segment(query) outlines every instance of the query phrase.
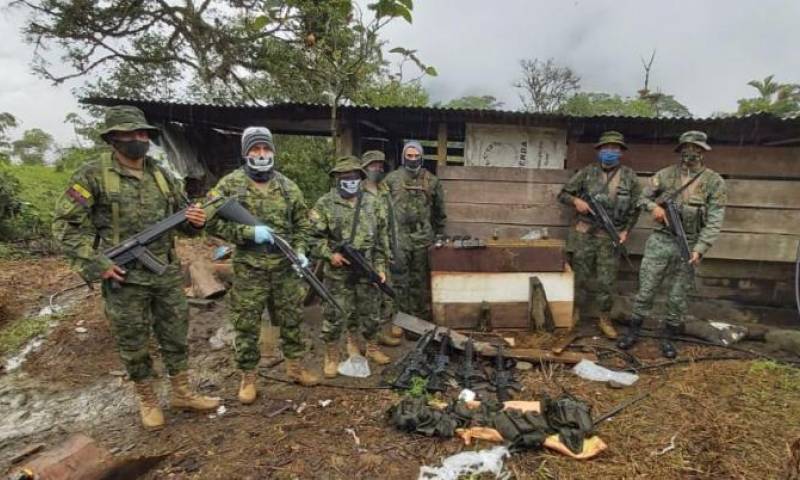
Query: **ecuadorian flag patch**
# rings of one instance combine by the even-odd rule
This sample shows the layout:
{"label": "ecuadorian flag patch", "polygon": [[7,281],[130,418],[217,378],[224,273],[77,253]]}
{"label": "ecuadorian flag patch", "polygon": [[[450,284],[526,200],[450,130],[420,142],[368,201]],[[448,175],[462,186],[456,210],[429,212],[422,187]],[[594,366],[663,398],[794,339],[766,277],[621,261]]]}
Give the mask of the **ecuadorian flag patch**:
{"label": "ecuadorian flag patch", "polygon": [[77,183],[67,189],[66,194],[72,201],[86,208],[90,199],[92,195],[87,189]]}

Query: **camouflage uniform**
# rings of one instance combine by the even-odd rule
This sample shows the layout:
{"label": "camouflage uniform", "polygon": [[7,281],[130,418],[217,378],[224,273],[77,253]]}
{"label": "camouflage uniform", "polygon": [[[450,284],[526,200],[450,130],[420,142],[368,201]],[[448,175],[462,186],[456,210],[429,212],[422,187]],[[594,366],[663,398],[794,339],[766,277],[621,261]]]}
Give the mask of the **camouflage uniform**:
{"label": "camouflage uniform", "polygon": [[[72,266],[87,281],[95,280],[114,264],[101,253],[120,241],[145,229],[178,210],[183,198],[178,182],[148,156],[145,160],[141,179],[122,167],[112,154],[106,154],[100,159],[87,163],[71,177],[67,191],[57,202],[53,231],[55,238],[60,241]],[[168,263],[167,271],[160,276],[148,270],[136,261],[125,266],[125,282],[112,289],[109,281],[103,281],[101,291],[105,304],[105,311],[123,363],[133,381],[145,380],[153,375],[149,345],[151,327],[158,341],[162,357],[169,374],[173,376],[187,369],[187,348],[188,310],[182,287],[182,276],[178,259],[173,248],[174,235],[170,233],[149,245],[148,249],[163,262]],[[180,229],[190,235],[198,231],[187,223]]]}
{"label": "camouflage uniform", "polygon": [[[640,206],[650,212],[655,208],[657,199],[678,190],[700,171],[700,177],[676,197],[683,224],[691,250],[704,256],[718,236],[722,226],[727,198],[725,183],[720,175],[701,164],[690,170],[681,165],[669,166],[656,173],[645,188]],[[650,315],[654,298],[661,283],[665,281],[669,287],[667,295],[667,327],[679,330],[683,323],[683,317],[687,309],[687,294],[694,282],[694,269],[682,261],[677,245],[667,226],[662,225],[651,234],[646,243],[639,275],[639,289],[633,305],[633,322],[638,322]],[[702,132],[688,132],[681,137],[681,143],[697,143],[685,135]],[[705,146],[705,134],[701,134],[701,142]]]}
{"label": "camouflage uniform", "polygon": [[[330,259],[339,245],[350,240],[357,205],[341,197],[335,188],[320,198],[310,213],[314,242],[313,253],[315,257],[325,261],[323,271],[326,284],[345,313],[341,314],[329,305],[323,305],[324,318],[321,335],[323,341],[329,344],[338,340],[344,327],[353,334],[360,328],[365,339],[372,341],[378,333],[382,293],[362,278],[354,278],[348,268],[331,266]],[[378,273],[386,273],[389,255],[389,238],[385,208],[377,196],[362,190],[359,194],[361,203],[358,223],[352,239],[352,246],[361,252]],[[357,159],[351,159],[355,170],[361,170]]]}
{"label": "camouflage uniform", "polygon": [[[233,260],[234,279],[229,298],[232,323],[236,331],[235,348],[237,364],[241,370],[254,370],[260,359],[259,339],[262,313],[265,307],[269,310],[271,320],[280,327],[283,355],[289,359],[297,359],[303,356],[305,348],[301,331],[302,315],[302,304],[307,292],[307,287],[294,271],[289,261],[273,245],[258,245],[253,242],[253,227],[238,224],[215,217],[209,222],[209,232],[237,245]],[[236,198],[245,208],[289,242],[298,254],[305,252],[310,231],[306,205],[302,193],[295,183],[276,171],[264,188],[257,188],[241,168],[223,177],[209,194]]]}
{"label": "camouflage uniform", "polygon": [[423,167],[416,176],[402,167],[388,174],[384,182],[388,189],[394,202],[399,247],[392,274],[398,288],[398,308],[407,313],[426,319],[430,319],[431,300],[428,249],[434,242],[435,237],[444,233],[446,219],[444,193],[439,179]]}
{"label": "camouflage uniform", "polygon": [[[588,284],[591,279],[596,279],[596,298],[601,314],[609,314],[613,305],[613,296],[616,286],[619,257],[607,233],[602,227],[594,224],[591,215],[578,214],[574,230],[570,232],[569,249],[572,253],[572,264],[575,274],[575,299],[577,305],[584,307],[586,301]],[[639,214],[638,202],[641,194],[641,188],[634,170],[625,166],[620,166],[612,170],[604,170],[597,162],[580,169],[565,185],[558,196],[559,201],[566,205],[572,206],[576,197],[584,199],[589,194],[593,195],[598,202],[604,206],[619,232],[631,231],[638,220]],[[608,135],[604,134],[598,147],[609,142]],[[617,134],[621,143],[622,135],[614,132],[606,132]]]}

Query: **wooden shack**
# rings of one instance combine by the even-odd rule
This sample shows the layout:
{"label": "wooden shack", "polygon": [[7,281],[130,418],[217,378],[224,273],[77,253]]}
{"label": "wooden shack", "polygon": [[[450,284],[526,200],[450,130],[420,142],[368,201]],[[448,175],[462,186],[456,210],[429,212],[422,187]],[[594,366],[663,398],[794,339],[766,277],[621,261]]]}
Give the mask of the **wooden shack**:
{"label": "wooden shack", "polygon": [[[448,214],[448,234],[517,238],[533,227],[547,227],[552,238],[565,239],[573,214],[554,200],[563,183],[579,168],[596,160],[593,145],[601,131],[613,129],[624,133],[630,148],[623,161],[639,173],[643,181],[658,169],[678,161],[673,149],[680,133],[693,128],[707,132],[713,149],[707,156],[707,165],[722,174],[727,181],[729,203],[721,236],[699,268],[695,299],[726,299],[741,305],[787,308],[794,304],[793,263],[797,257],[800,234],[800,118],[779,118],[766,114],[717,118],[576,117],[518,112],[429,108],[343,106],[338,109],[340,119],[336,133],[343,152],[358,154],[367,149],[382,148],[390,159],[397,159],[404,139],[422,140],[426,150],[426,165],[444,181]],[[268,125],[275,133],[330,136],[330,106],[294,103],[263,106],[190,104],[111,98],[92,98],[85,101],[97,105],[133,104],[143,109],[149,120],[183,133],[183,142],[193,146],[195,171],[204,171],[213,179],[238,165],[238,131],[249,125]],[[631,236],[629,248],[636,259],[653,224],[644,214]],[[472,136],[495,130],[509,140],[484,143],[483,156],[475,157]],[[629,294],[636,289],[636,272],[628,270],[622,272],[621,294]],[[527,130],[525,144],[511,152],[507,146]]]}

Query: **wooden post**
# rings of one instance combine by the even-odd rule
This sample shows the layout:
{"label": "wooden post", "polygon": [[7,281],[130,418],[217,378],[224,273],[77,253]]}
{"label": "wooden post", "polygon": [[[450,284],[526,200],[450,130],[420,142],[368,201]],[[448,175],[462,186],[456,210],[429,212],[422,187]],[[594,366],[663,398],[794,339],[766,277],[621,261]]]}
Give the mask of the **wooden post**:
{"label": "wooden post", "polygon": [[352,155],[354,152],[354,130],[348,125],[344,125],[341,121],[337,132],[336,153],[337,157],[339,156]]}
{"label": "wooden post", "polygon": [[442,167],[446,166],[447,154],[447,123],[440,123],[438,127],[437,148],[437,167]]}

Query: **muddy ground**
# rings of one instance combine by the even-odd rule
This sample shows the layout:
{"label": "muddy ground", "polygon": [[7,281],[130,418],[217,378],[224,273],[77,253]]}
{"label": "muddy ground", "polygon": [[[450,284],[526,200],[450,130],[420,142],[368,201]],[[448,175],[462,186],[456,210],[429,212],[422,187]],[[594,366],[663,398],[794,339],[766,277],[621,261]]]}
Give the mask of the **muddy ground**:
{"label": "muddy ground", "polygon": [[[132,389],[117,358],[97,292],[79,288],[57,299],[71,304],[38,351],[32,353],[22,367],[0,377],[0,465],[7,467],[10,458],[25,446],[41,442],[53,447],[73,432],[85,432],[120,456],[170,454],[147,478],[202,479],[318,478],[323,479],[416,479],[421,465],[435,465],[444,457],[468,449],[486,448],[486,442],[466,448],[456,440],[433,439],[396,432],[385,423],[385,412],[401,395],[389,390],[353,390],[326,386],[304,388],[261,377],[259,401],[248,407],[236,402],[238,379],[229,348],[213,351],[208,340],[225,322],[224,300],[206,308],[191,308],[191,371],[202,392],[223,398],[227,411],[222,415],[197,415],[166,410],[168,425],[164,430],[148,433],[139,427]],[[599,426],[597,432],[610,447],[599,458],[582,463],[547,451],[516,453],[506,466],[518,479],[641,478],[779,478],[787,458],[787,445],[800,436],[800,375],[799,370],[714,347],[681,345],[681,359],[718,355],[743,357],[739,360],[702,361],[640,370],[641,379],[631,388],[616,389],[580,379],[560,365],[538,366],[519,375],[525,388],[517,398],[539,399],[543,394],[556,396],[566,391],[591,403],[596,416],[639,394],[650,391],[651,395]],[[14,311],[34,312],[47,303],[47,295],[75,282],[61,261],[47,258],[25,263],[24,280],[17,274]],[[602,355],[604,364],[620,367],[626,364],[607,341],[589,336],[577,342]],[[644,365],[660,364],[657,345],[649,339],[632,352]],[[379,373],[366,380],[336,379],[329,383],[341,386],[378,386]],[[289,400],[305,408],[274,414]],[[268,376],[282,378],[283,366],[260,370]],[[317,341],[309,364],[318,367],[321,350]],[[18,263],[0,262],[0,273],[23,267]],[[389,353],[396,360],[412,345],[408,342]],[[319,310],[308,309],[309,324],[318,325]],[[584,331],[592,333],[591,325],[583,325]],[[319,402],[332,400],[325,408]],[[166,405],[166,388],[161,397]]]}

